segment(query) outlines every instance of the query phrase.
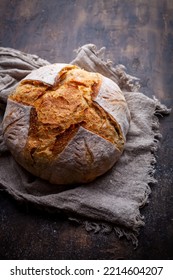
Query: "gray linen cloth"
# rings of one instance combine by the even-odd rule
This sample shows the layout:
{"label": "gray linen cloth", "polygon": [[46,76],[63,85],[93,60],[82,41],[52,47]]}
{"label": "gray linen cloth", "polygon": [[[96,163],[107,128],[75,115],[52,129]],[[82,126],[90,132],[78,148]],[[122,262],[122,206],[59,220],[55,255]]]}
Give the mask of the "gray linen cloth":
{"label": "gray linen cloth", "polygon": [[[122,65],[113,66],[112,62],[104,59],[105,48],[98,50],[95,45],[89,44],[81,47],[77,50],[76,58],[71,63],[75,64],[89,71],[99,72],[115,81],[123,91],[131,113],[131,121],[124,152],[120,159],[111,170],[91,183],[78,186],[63,186],[53,185],[30,174],[16,163],[5,145],[3,138],[2,131],[0,128],[0,189],[6,191],[16,199],[21,202],[29,203],[42,209],[59,213],[65,213],[71,219],[83,224],[88,231],[93,230],[96,232],[104,232],[108,233],[114,231],[119,237],[125,236],[137,245],[137,237],[140,227],[145,224],[144,219],[140,213],[140,208],[146,204],[151,190],[149,185],[157,182],[154,177],[155,163],[155,153],[157,150],[161,136],[159,132],[159,121],[156,114],[168,114],[169,110],[157,100],[149,98],[138,91],[139,85],[138,79],[126,74],[125,69]],[[28,54],[12,49],[6,48],[0,48],[0,114],[2,120],[8,95],[13,91],[17,83],[34,69],[50,63],[34,55]]]}

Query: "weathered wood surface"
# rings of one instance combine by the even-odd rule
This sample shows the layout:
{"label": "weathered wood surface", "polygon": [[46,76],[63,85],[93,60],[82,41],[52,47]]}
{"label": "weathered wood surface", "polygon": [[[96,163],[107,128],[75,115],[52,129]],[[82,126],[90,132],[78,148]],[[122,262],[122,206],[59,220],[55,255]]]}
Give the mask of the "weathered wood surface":
{"label": "weathered wood surface", "polygon": [[[130,74],[135,75],[141,79],[141,91],[150,97],[154,95],[169,107],[173,104],[172,90],[173,86],[173,17],[173,0],[145,0],[141,1],[135,0],[105,0],[101,1],[83,0],[41,0],[22,0],[0,0],[0,46],[9,47],[38,55],[52,62],[70,62],[75,56],[73,50],[86,43],[95,43],[99,48],[103,46],[107,47],[106,56],[115,63],[124,64]],[[145,217],[146,226],[141,229],[138,248],[134,250],[133,246],[125,238],[119,239],[112,233],[108,236],[100,233],[86,232],[84,228],[70,223],[63,218],[56,217],[21,207],[9,197],[3,193],[0,194],[0,259],[7,259],[173,259],[173,253],[173,141],[173,120],[172,114],[161,121],[161,131],[163,135],[157,161],[156,177],[159,183],[157,187],[153,187],[149,205],[141,210]]]}

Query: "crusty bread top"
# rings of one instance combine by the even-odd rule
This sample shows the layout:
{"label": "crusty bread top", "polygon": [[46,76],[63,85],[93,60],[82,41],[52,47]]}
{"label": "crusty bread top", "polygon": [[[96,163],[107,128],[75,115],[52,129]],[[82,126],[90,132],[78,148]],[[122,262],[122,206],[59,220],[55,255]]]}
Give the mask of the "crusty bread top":
{"label": "crusty bread top", "polygon": [[[43,77],[41,73],[37,76],[32,73],[20,83],[13,94],[8,98],[14,101],[25,105],[32,106],[30,117],[30,126],[27,143],[24,150],[25,156],[28,160],[28,162],[37,162],[41,156],[42,161],[49,162],[55,157],[63,151],[69,141],[73,138],[80,126],[100,136],[115,145],[118,150],[122,151],[124,144],[124,136],[120,125],[114,117],[108,110],[104,110],[99,101],[99,91],[101,87],[103,79],[103,76],[97,73],[91,73],[81,69],[76,66],[62,64],[57,75],[57,65],[52,71],[52,78],[47,78],[45,69]],[[123,95],[121,100],[124,100]]]}
{"label": "crusty bread top", "polygon": [[69,69],[76,67],[74,66],[69,64],[59,63],[54,63],[56,64],[51,64],[41,67],[38,69],[34,70],[22,80],[36,80],[51,86],[55,85],[55,80],[57,79],[65,72]]}

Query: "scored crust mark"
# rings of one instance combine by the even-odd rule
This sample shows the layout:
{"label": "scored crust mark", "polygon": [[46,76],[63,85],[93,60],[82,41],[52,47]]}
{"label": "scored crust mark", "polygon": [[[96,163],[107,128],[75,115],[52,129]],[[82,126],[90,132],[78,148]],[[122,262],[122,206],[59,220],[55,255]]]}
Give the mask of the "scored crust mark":
{"label": "scored crust mark", "polygon": [[[95,102],[92,102],[89,107],[88,111],[88,115],[86,111],[86,121],[83,126],[84,127],[89,130],[99,135],[108,141],[112,143],[121,151],[123,148],[124,143],[124,139],[122,135],[121,134],[121,130],[119,125],[112,116],[103,109],[100,105]],[[89,121],[91,120],[95,120],[93,122]]]}
{"label": "scored crust mark", "polygon": [[33,71],[22,80],[22,82],[27,81],[39,81],[44,84],[46,85],[53,86],[55,85],[56,79],[58,79],[63,73],[68,71],[69,69],[78,68],[77,66],[68,64],[58,63],[54,63],[56,64],[51,64],[40,68]]}
{"label": "scored crust mark", "polygon": [[102,77],[102,83],[97,96],[96,95],[95,102],[98,104],[114,118],[119,125],[119,126],[121,133],[119,134],[123,134],[124,140],[125,138],[129,128],[130,116],[130,112],[127,106],[126,101],[119,87],[111,80],[105,77]]}
{"label": "scored crust mark", "polygon": [[[80,126],[100,136],[115,145],[118,150],[122,151],[124,143],[124,139],[121,134],[121,130],[119,125],[116,121],[100,104],[96,102],[100,87],[101,87],[102,79],[101,75],[94,73],[90,73],[76,67],[61,69],[61,73],[56,78],[53,87],[38,80],[37,81],[25,79],[18,87],[15,92],[11,95],[10,99],[22,104],[32,106],[30,117],[30,125],[27,142],[24,151],[25,156],[29,164],[33,165],[36,164],[40,165],[49,163],[54,158],[61,153],[69,142],[77,132]],[[88,149],[86,149],[88,158],[92,159],[92,155]]]}
{"label": "scored crust mark", "polygon": [[36,100],[42,97],[50,87],[49,86],[39,82],[40,81],[24,81],[20,83],[13,94],[9,97],[10,99],[22,104],[27,105],[34,106]]}
{"label": "scored crust mark", "polygon": [[8,100],[7,106],[2,125],[3,129],[3,134],[6,144],[16,160],[22,164],[23,164],[23,150],[26,144],[28,139],[28,135],[30,119],[31,106],[26,106],[22,104],[15,102],[11,100]]}
{"label": "scored crust mark", "polygon": [[65,148],[62,153],[53,160],[51,167],[54,171],[51,175],[49,179],[51,183],[59,182],[60,184],[77,183],[85,183],[91,181],[105,172],[105,171],[110,169],[120,156],[121,152],[116,149],[115,145],[96,134],[91,132],[80,126],[75,136],[71,140]]}

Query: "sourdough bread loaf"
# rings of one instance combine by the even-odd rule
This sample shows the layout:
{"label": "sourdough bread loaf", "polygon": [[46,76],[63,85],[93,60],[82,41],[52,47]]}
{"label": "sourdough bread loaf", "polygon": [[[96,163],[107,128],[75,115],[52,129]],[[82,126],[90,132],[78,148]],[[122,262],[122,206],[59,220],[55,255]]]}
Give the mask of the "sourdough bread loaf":
{"label": "sourdough bread loaf", "polygon": [[74,65],[64,64],[52,64],[33,71],[20,82],[14,92],[9,96],[3,122],[3,131],[5,141],[15,160],[27,170],[33,174],[54,184],[70,184],[90,182],[110,169],[120,157],[123,151],[130,120],[130,114],[123,94],[116,83],[98,73],[88,72]]}

